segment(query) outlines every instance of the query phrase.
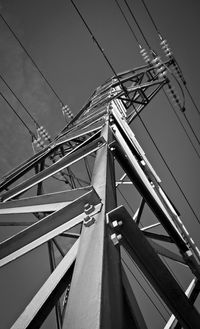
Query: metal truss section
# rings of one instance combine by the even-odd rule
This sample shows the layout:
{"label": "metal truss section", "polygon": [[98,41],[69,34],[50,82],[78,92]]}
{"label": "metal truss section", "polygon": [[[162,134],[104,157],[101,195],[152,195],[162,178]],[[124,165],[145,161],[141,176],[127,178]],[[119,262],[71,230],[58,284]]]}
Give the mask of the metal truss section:
{"label": "metal truss section", "polygon": [[86,156],[92,153],[101,147],[104,143],[104,139],[100,137],[99,137],[89,143],[84,143],[85,145],[81,147],[79,147],[71,152],[51,166],[22,183],[15,187],[9,191],[1,195],[1,199],[2,201],[6,201],[24,192],[39,183],[57,173],[63,169],[68,167]]}
{"label": "metal truss section", "polygon": [[[170,313],[167,318],[165,329],[180,328],[199,329],[200,317],[194,304],[200,289],[200,253],[195,243],[187,231],[174,204],[170,200],[161,184],[161,180],[149,161],[132,130],[130,124],[167,82],[167,79],[160,77],[152,66],[145,66],[116,75],[98,87],[80,111],[49,145],[6,175],[0,184],[0,226],[26,226],[24,228],[0,243],[0,267],[15,265],[15,260],[46,243],[49,258],[51,274],[17,319],[12,319],[12,329],[40,328],[50,313],[54,315],[57,329],[125,329],[129,328],[144,329],[152,327],[137,297],[137,291],[133,289],[134,276],[130,278],[124,266],[124,249],[129,253],[131,265],[136,264],[152,289],[157,299],[161,301]],[[191,279],[196,278],[187,289],[179,284],[181,275],[178,270],[175,274],[165,263],[163,257],[190,274]],[[125,208],[125,202],[132,211],[132,217]],[[165,63],[168,68],[172,65],[171,60]],[[120,194],[122,190],[126,192],[125,196]],[[152,218],[149,218],[149,206]]]}
{"label": "metal truss section", "polygon": [[84,205],[90,202],[94,206],[100,202],[100,200],[94,191],[94,189],[74,201],[69,205],[57,211],[34,224],[10,238],[6,240],[0,244],[0,267],[15,259],[46,242],[58,235],[69,229],[82,222],[83,220]]}

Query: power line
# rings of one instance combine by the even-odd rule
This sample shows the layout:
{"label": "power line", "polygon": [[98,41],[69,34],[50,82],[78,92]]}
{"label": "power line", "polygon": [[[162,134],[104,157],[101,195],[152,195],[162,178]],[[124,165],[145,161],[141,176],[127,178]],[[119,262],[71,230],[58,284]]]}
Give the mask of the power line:
{"label": "power line", "polygon": [[200,142],[194,130],[187,117],[185,113],[183,113],[185,119],[193,133],[193,134],[199,145],[200,145]]}
{"label": "power line", "polygon": [[89,33],[92,39],[97,46],[104,58],[114,75],[114,76],[119,83],[119,84],[127,97],[128,97],[127,91],[124,87],[119,78],[116,71],[115,70],[113,66],[104,51],[97,39],[93,33],[91,29],[84,18],[77,6],[74,2],[73,0],[70,0],[71,3],[75,9]]}
{"label": "power line", "polygon": [[0,73],[0,77],[10,91],[18,101],[25,111],[30,117],[36,125],[38,127],[40,127],[39,123],[36,120],[31,114],[25,106],[18,97],[8,84],[4,78],[3,78],[1,74]]}
{"label": "power line", "polygon": [[188,133],[181,121],[169,98],[167,94],[163,88],[163,91],[167,99],[169,104],[170,104],[170,106],[178,120],[182,128],[187,136],[188,139],[193,148],[199,159],[200,159],[200,156],[195,146]]}
{"label": "power line", "polygon": [[133,12],[130,7],[126,0],[124,0],[125,3],[128,9],[128,10],[132,17],[140,32],[145,42],[149,49],[150,51],[151,49],[150,45],[142,30],[134,14],[133,13]]}
{"label": "power line", "polygon": [[134,37],[135,40],[138,44],[140,47],[140,43],[139,40],[136,35],[127,18],[126,17],[126,16],[123,10],[118,1],[119,0],[114,0],[121,13],[127,24],[131,32],[133,37]]}
{"label": "power line", "polygon": [[32,138],[33,140],[33,138],[36,139],[35,135],[30,129],[24,121],[16,111],[14,108],[2,93],[0,90],[0,94],[1,96],[8,105],[12,110],[24,126],[27,130],[28,131]]}
{"label": "power line", "polygon": [[141,1],[143,4],[146,10],[153,25],[155,29],[160,37],[161,39],[162,37],[155,22],[155,21],[152,16],[147,6],[148,5],[146,5],[144,0],[141,0]]}
{"label": "power line", "polygon": [[24,51],[28,57],[31,61],[32,63],[36,68],[47,84],[53,93],[57,98],[62,106],[64,106],[64,103],[58,95],[54,88],[52,86],[42,72],[36,63],[33,59],[32,57],[28,52],[18,37],[11,27],[5,19],[1,13],[0,12],[0,16],[1,18],[4,22],[16,40],[17,40],[21,47]]}
{"label": "power line", "polygon": [[200,112],[196,103],[187,85],[188,84],[184,84],[184,86],[193,104],[198,114],[200,115]]}
{"label": "power line", "polygon": [[74,2],[75,1],[71,0],[70,1],[78,14],[82,21],[92,38],[92,39],[96,44],[98,48],[102,54],[110,68],[116,77],[117,79],[117,74],[115,70],[110,61],[106,55],[103,49],[100,44],[96,38],[93,33],[83,16],[79,10],[77,6]]}

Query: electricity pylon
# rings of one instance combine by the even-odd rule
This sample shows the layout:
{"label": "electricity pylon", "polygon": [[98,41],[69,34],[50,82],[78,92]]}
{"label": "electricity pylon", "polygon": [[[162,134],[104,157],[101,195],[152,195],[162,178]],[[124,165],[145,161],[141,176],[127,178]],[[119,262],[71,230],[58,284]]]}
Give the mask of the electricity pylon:
{"label": "electricity pylon", "polygon": [[[199,292],[200,266],[200,253],[181,220],[178,212],[161,186],[160,179],[151,165],[130,127],[130,123],[134,120],[151,100],[170,81],[166,76],[166,68],[172,64],[170,60],[163,66],[159,65],[155,67],[147,66],[128,71],[112,78],[102,85],[98,87],[87,103],[55,139],[52,143],[8,174],[0,184],[1,194],[0,215],[26,213],[35,215],[34,223],[15,235],[1,243],[0,254],[0,267],[4,266],[43,244],[48,243],[52,273],[12,326],[12,329],[39,328],[53,308],[56,308],[57,327],[66,329],[123,328],[148,328],[148,321],[143,315],[122,262],[123,251],[126,251],[172,314],[165,328],[199,328],[200,316],[193,304]],[[181,264],[193,273],[194,279],[185,292],[159,255]],[[140,205],[132,217],[116,193],[119,186],[134,186],[141,197]],[[53,177],[59,179],[59,172],[66,177],[66,189],[46,194],[43,186],[45,181]],[[141,227],[141,219],[145,204],[149,206],[158,222],[146,227]],[[62,250],[63,244],[59,245],[59,236],[77,240],[66,253]],[[57,265],[54,250],[55,246],[63,256],[62,260]],[[87,177],[83,179],[77,178],[74,172],[82,173],[86,169]],[[161,226],[165,234],[151,232],[153,227]],[[155,241],[163,242],[177,247],[177,252]],[[25,195],[36,186],[36,196]],[[82,187],[76,187],[75,180],[83,183]],[[49,158],[54,159],[53,164],[49,165]],[[15,224],[27,225],[16,220]]]}

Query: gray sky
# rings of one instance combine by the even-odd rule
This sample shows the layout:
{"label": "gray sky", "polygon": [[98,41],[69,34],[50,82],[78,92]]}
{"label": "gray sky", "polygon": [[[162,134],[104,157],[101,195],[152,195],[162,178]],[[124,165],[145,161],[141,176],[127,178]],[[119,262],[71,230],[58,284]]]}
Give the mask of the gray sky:
{"label": "gray sky", "polygon": [[[21,0],[15,1],[8,0],[0,2],[1,12],[54,88],[64,103],[68,104],[73,112],[77,113],[97,86],[113,75],[73,8],[70,1],[40,0]],[[37,120],[46,127],[53,137],[63,126],[63,119],[60,104],[10,33],[0,18],[0,72]],[[194,210],[198,215],[200,210],[199,193],[199,160],[164,97],[162,93],[158,94],[144,111],[142,116],[157,144],[185,193]],[[167,39],[182,69],[189,88],[199,105],[199,87],[200,83],[199,70],[200,49],[198,42],[200,4],[198,0],[180,0],[174,1],[146,0],[161,32]],[[117,72],[140,66],[144,64],[134,40],[113,0],[87,0],[83,1],[77,0],[76,3],[102,46]],[[3,269],[0,274],[4,286],[6,281],[10,288],[2,290],[4,295],[0,302],[2,329],[8,328],[47,276],[49,271],[48,264],[40,261],[47,256],[45,246],[27,256]],[[24,128],[2,99],[0,99],[0,145],[1,149],[0,174],[3,174],[32,154],[32,150],[29,136]],[[133,131],[163,183],[163,186],[181,213],[183,221],[199,246],[199,228],[192,213],[138,120],[133,123]],[[161,53],[159,46],[159,41],[154,29],[139,0],[129,1],[140,24],[153,49]],[[199,117],[185,92],[186,102],[186,113],[199,137]],[[3,92],[30,127],[34,130],[34,125],[9,93],[5,86],[0,82],[1,91]],[[1,239],[13,234],[13,229],[1,231]],[[133,25],[135,31],[144,45],[137,28]],[[157,329],[163,323],[156,319]],[[50,321],[53,329],[53,316]],[[185,121],[179,114],[184,125]],[[183,284],[188,283],[188,277]],[[176,87],[181,97],[180,90]],[[50,328],[50,323],[45,326]]]}

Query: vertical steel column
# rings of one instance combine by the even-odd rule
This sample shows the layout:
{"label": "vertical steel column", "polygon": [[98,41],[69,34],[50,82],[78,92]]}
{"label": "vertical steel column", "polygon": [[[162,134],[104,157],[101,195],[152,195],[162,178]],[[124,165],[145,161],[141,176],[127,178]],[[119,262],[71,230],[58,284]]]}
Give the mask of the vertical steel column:
{"label": "vertical steel column", "polygon": [[125,314],[123,290],[121,276],[121,270],[120,253],[119,249],[114,246],[110,238],[110,229],[106,222],[107,221],[106,212],[111,210],[116,207],[114,165],[112,155],[109,153],[108,144],[110,140],[110,134],[108,122],[105,123],[102,134],[107,144],[97,152],[95,163],[92,176],[92,184],[102,201],[102,208],[100,212],[94,216],[95,222],[89,227],[83,226],[78,253],[71,285],[67,307],[62,329],[98,329],[102,328],[111,329],[117,329],[128,328],[128,326]]}

